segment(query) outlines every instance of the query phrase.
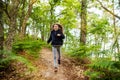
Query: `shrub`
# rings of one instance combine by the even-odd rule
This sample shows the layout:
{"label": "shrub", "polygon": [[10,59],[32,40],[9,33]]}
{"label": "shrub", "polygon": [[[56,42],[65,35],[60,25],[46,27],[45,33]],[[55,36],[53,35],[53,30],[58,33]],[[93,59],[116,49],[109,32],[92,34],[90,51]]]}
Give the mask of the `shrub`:
{"label": "shrub", "polygon": [[16,54],[10,51],[5,50],[1,52],[3,53],[3,58],[0,59],[0,70],[2,70],[4,68],[10,67],[8,66],[10,65],[12,61],[18,61],[23,63],[30,69],[34,69],[34,68],[30,62],[25,58],[21,56],[19,56]]}
{"label": "shrub", "polygon": [[119,80],[120,78],[120,61],[111,61],[110,59],[106,58],[98,58],[100,59],[96,59],[90,64],[89,65],[90,69],[85,72],[86,75],[90,77],[91,80]]}
{"label": "shrub", "polygon": [[93,46],[95,45],[90,46],[86,45],[81,45],[79,48],[71,49],[70,53],[69,51],[68,54],[69,56],[74,58],[81,59],[87,57],[91,57],[92,53],[95,52],[94,50],[100,47],[98,46]]}
{"label": "shrub", "polygon": [[40,49],[41,49],[44,44],[45,46],[45,42],[44,42],[40,40],[32,39],[33,38],[29,39],[25,39],[16,41],[13,45],[12,48],[15,53],[19,53],[24,51],[29,54],[35,57],[37,57]]}

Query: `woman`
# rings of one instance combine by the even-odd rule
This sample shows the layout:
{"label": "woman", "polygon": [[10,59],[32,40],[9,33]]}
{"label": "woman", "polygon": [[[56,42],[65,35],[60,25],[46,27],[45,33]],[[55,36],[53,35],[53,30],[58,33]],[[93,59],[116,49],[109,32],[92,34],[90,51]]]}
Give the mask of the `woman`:
{"label": "woman", "polygon": [[[61,56],[60,48],[63,44],[63,40],[65,37],[63,33],[63,29],[61,25],[59,24],[55,24],[52,26],[52,30],[49,38],[47,42],[48,43],[50,43],[51,42],[54,59],[54,62],[55,72],[57,72],[58,66],[59,63],[60,66],[60,54]],[[58,54],[58,58],[57,60],[57,56]],[[57,62],[58,60],[58,63]]]}

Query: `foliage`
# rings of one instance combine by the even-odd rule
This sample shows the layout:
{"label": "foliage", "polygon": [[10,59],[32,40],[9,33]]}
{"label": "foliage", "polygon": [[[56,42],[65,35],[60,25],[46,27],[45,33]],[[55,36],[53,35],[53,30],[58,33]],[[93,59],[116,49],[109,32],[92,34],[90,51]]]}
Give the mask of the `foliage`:
{"label": "foliage", "polygon": [[91,68],[84,73],[89,76],[91,79],[92,80],[119,80],[120,76],[120,61],[111,61],[110,59],[106,58],[98,58],[100,59],[96,59],[88,66]]}
{"label": "foliage", "polygon": [[99,46],[90,45],[92,46],[86,45],[81,45],[80,47],[73,49],[75,48],[71,49],[71,51],[67,54],[70,56],[75,58],[80,59],[87,57],[91,57],[94,53],[94,56],[96,54],[97,55],[95,52],[95,50],[99,49]]}
{"label": "foliage", "polygon": [[[3,32],[5,38],[4,43],[5,41],[5,45],[7,41],[11,47],[11,43],[13,52],[3,51],[5,56],[6,57],[0,60],[1,67],[9,66],[8,65],[8,63],[11,63],[11,60],[15,60],[17,59],[26,63],[27,63],[26,60],[16,54],[24,53],[29,54],[35,57],[37,57],[40,49],[45,45],[46,48],[46,46],[45,42],[48,38],[50,33],[50,29],[51,25],[55,23],[59,23],[63,25],[64,29],[65,39],[65,44],[63,45],[64,49],[64,50],[68,52],[68,56],[79,59],[85,59],[86,57],[93,61],[89,64],[89,70],[87,70],[85,74],[89,76],[92,80],[96,79],[117,80],[119,76],[120,60],[120,55],[118,55],[120,52],[120,47],[119,42],[120,34],[119,29],[120,31],[119,25],[120,21],[119,20],[119,6],[118,4],[120,1],[114,0],[105,0],[101,2],[101,0],[87,0],[87,19],[87,30],[86,45],[80,45],[81,21],[81,8],[85,5],[81,5],[82,1],[83,0],[25,0],[17,0],[19,1],[13,0],[4,0],[0,1],[5,5],[1,6],[0,12],[4,12],[1,21],[3,24],[4,30],[0,31]],[[21,38],[20,34],[22,33],[20,32],[24,32],[26,37],[22,39],[19,39]],[[16,36],[15,35],[19,36],[19,38],[14,37]],[[27,35],[31,35],[35,38],[33,38],[32,37]],[[51,47],[49,44],[47,47]],[[4,45],[5,49],[8,45],[7,45],[5,47]],[[2,39],[0,39],[1,43]],[[13,45],[12,43],[14,40]],[[15,4],[17,5],[12,5]],[[117,14],[117,19],[116,17]]]}
{"label": "foliage", "polygon": [[45,45],[45,42],[41,41],[40,39],[26,38],[25,39],[19,40],[18,40],[15,42],[14,43],[12,47],[14,52],[19,54],[19,52],[24,52],[24,51],[29,54],[35,57],[37,57],[39,54],[39,50],[43,47],[41,46]]}
{"label": "foliage", "polygon": [[24,63],[28,68],[28,69],[32,70],[35,69],[33,65],[30,63],[32,62],[30,62],[25,58],[14,53],[10,51],[6,50],[2,51],[0,51],[1,52],[3,53],[3,57],[5,58],[1,58],[0,61],[0,70],[4,70],[2,69],[9,67],[12,62],[18,61]]}

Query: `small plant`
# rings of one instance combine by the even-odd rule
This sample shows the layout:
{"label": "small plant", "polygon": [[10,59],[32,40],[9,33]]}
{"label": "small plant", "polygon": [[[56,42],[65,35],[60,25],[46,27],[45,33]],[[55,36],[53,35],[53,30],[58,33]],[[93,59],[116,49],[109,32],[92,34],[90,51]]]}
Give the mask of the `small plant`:
{"label": "small plant", "polygon": [[27,39],[19,40],[14,43],[12,47],[13,51],[16,53],[24,52],[24,50],[26,54],[27,53],[35,57],[37,57],[40,49],[41,49],[44,44],[45,46],[45,42],[44,42],[40,40],[33,39],[31,38],[32,39]]}
{"label": "small plant", "polygon": [[86,75],[90,77],[91,80],[119,80],[120,78],[120,61],[111,61],[110,59],[106,58],[98,58],[100,59],[96,59],[90,64],[89,65],[90,69],[85,72]]}
{"label": "small plant", "polygon": [[79,59],[87,57],[91,57],[93,52],[96,52],[94,50],[99,48],[99,46],[92,46],[94,45],[90,46],[86,45],[82,45],[78,48],[72,49],[68,54],[69,56],[75,58]]}
{"label": "small plant", "polygon": [[16,54],[10,51],[5,50],[1,52],[3,53],[3,58],[0,59],[0,69],[3,70],[1,69],[6,68],[12,63],[10,62],[17,61],[24,63],[29,69],[33,69],[34,68],[30,62],[25,58],[21,56],[19,56]]}

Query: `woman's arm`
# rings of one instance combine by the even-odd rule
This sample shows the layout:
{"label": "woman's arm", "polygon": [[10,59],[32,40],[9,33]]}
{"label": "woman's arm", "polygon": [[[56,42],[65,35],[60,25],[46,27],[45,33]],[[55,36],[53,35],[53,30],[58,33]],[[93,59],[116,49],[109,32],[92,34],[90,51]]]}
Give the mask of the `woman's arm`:
{"label": "woman's arm", "polygon": [[61,38],[64,39],[65,37],[63,33],[61,33]]}
{"label": "woman's arm", "polygon": [[56,35],[63,39],[65,38],[64,34],[61,32],[59,32],[61,33]]}

